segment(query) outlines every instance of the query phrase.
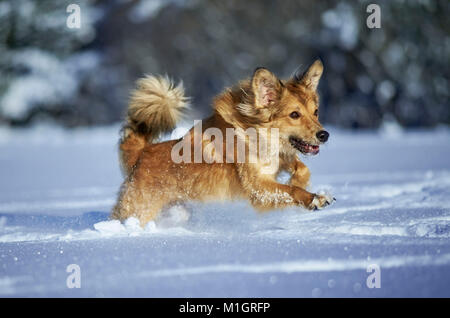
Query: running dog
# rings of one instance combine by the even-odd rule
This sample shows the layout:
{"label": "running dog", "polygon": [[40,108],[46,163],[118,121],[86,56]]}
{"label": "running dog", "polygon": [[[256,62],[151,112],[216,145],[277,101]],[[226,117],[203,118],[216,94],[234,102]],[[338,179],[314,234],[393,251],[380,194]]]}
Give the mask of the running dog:
{"label": "running dog", "polygon": [[[319,100],[317,89],[324,65],[317,59],[303,74],[296,73],[291,79],[281,80],[266,68],[256,68],[252,77],[224,90],[213,102],[213,115],[202,122],[201,132],[205,133],[211,127],[225,135],[231,130],[248,131],[252,129],[264,140],[260,131],[277,131],[265,137],[270,147],[276,144],[278,152],[268,151],[269,161],[252,160],[250,153],[252,139],[237,133],[235,137],[243,142],[246,156],[243,161],[236,160],[236,154],[225,153],[224,149],[238,150],[238,143],[233,143],[231,147],[224,140],[201,137],[201,147],[213,144],[209,153],[214,159],[203,157],[200,162],[187,160],[181,162],[173,160],[174,147],[181,142],[190,141],[191,148],[183,148],[180,154],[186,158],[193,158],[195,151],[195,125],[182,139],[158,142],[161,135],[171,132],[179,121],[189,110],[189,99],[185,96],[182,83],[176,85],[165,76],[147,76],[138,80],[137,87],[132,93],[125,122],[122,129],[119,149],[121,166],[125,179],[122,185],[111,217],[122,221],[130,217],[138,218],[142,226],[156,218],[163,209],[172,205],[192,200],[199,201],[247,199],[259,211],[297,206],[312,210],[322,209],[335,199],[326,195],[310,193],[306,189],[309,183],[310,171],[300,160],[298,154],[315,155],[319,152],[320,145],[328,141],[329,135],[319,122]],[[281,184],[275,179],[281,170],[291,173],[289,184]],[[267,163],[276,163],[275,169],[262,171]]]}

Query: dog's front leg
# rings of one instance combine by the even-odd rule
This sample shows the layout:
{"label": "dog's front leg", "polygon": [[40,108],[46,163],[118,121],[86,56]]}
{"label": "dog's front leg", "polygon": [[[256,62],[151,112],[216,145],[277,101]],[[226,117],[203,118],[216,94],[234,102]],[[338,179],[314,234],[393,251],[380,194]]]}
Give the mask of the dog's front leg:
{"label": "dog's front leg", "polygon": [[325,196],[311,193],[299,187],[282,184],[278,183],[275,181],[264,179],[255,179],[256,183],[251,185],[249,192],[250,200],[253,206],[260,210],[265,210],[290,206],[302,206],[308,209],[313,210],[320,209],[330,204],[331,200]]}
{"label": "dog's front leg", "polygon": [[310,174],[308,167],[299,160],[296,158],[294,162],[290,165],[289,170],[292,174],[291,176],[290,183],[293,186],[299,187],[303,189],[305,189],[309,186]]}

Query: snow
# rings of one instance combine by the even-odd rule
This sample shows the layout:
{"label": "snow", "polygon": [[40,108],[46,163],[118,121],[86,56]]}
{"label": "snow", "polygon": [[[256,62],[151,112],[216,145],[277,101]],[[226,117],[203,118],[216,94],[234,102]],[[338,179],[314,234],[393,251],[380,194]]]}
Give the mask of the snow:
{"label": "snow", "polygon": [[71,99],[78,90],[82,78],[82,74],[96,67],[99,62],[99,56],[93,52],[80,53],[67,58],[63,61],[47,52],[37,49],[24,49],[15,53],[11,59],[11,65],[17,67],[22,67],[30,71],[25,75],[19,77],[12,82],[4,94],[0,99],[0,113],[6,117],[17,119],[25,118],[35,107],[45,105],[50,108],[65,99]]}
{"label": "snow", "polygon": [[138,0],[128,12],[128,19],[134,23],[141,23],[146,21],[158,15],[163,8],[171,4],[175,4],[178,6],[191,6],[196,4],[196,1],[174,0],[167,1],[155,0]]}
{"label": "snow", "polygon": [[157,15],[159,12],[164,6],[165,5],[163,1],[157,0],[156,1],[140,0],[130,11],[129,16],[131,21],[138,22],[142,22]]}
{"label": "snow", "polygon": [[[122,223],[107,218],[122,180],[116,151],[119,126],[66,130],[48,125],[19,130],[0,128],[0,293],[2,297],[20,296],[59,297],[104,296],[193,297],[252,297],[256,296],[279,297],[382,297],[405,296],[415,297],[450,296],[450,146],[450,129],[441,127],[431,131],[404,131],[391,121],[378,132],[354,132],[332,129],[329,143],[322,148],[319,156],[304,158],[312,173],[312,191],[333,195],[338,200],[323,210],[310,212],[297,208],[258,214],[244,201],[201,204],[192,202],[170,208],[157,220],[140,229],[137,219],[129,219]],[[66,284],[69,264],[79,264],[81,272],[81,288],[68,288]],[[368,266],[374,264],[380,266],[381,288],[367,288]],[[279,180],[288,180],[285,173]]]}
{"label": "snow", "polygon": [[339,3],[336,8],[328,10],[323,13],[321,17],[322,24],[327,27],[331,29],[337,29],[339,35],[337,39],[339,44],[345,49],[351,50],[356,46],[358,39],[358,23],[354,13],[349,5],[345,3]]}

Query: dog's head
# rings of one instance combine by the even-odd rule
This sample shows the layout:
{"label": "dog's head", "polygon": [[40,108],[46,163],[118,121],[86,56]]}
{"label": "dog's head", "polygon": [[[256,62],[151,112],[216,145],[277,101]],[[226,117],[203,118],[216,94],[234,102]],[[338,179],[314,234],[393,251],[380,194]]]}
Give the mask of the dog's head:
{"label": "dog's head", "polygon": [[286,81],[281,81],[271,72],[264,68],[257,68],[255,71],[251,80],[251,87],[253,100],[254,114],[266,115],[263,126],[279,129],[280,143],[280,152],[288,154],[293,153],[297,150],[304,154],[309,154],[314,155],[318,153],[320,144],[325,143],[328,139],[329,133],[325,131],[319,121],[319,98],[316,90],[323,71],[323,65],[320,60],[316,60],[303,74],[296,74],[290,79]]}

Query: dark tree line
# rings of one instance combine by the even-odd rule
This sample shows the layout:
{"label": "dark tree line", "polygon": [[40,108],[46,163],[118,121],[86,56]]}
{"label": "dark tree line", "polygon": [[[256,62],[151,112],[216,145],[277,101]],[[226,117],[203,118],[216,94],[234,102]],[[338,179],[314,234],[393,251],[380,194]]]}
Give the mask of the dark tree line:
{"label": "dark tree line", "polygon": [[[385,118],[394,119],[406,127],[429,126],[450,122],[449,92],[450,62],[449,1],[377,1],[381,8],[381,29],[369,29],[366,25],[366,7],[372,1],[243,1],[123,0],[109,1],[5,0],[0,3],[0,124],[25,125],[42,120],[55,121],[67,126],[106,124],[120,121],[126,106],[128,94],[136,79],[146,73],[164,73],[184,81],[188,94],[192,96],[195,111],[192,118],[200,118],[209,112],[211,98],[226,86],[250,75],[256,66],[266,66],[282,77],[289,77],[298,67],[304,68],[319,56],[325,63],[325,72],[319,87],[322,101],[321,117],[323,121],[340,127],[377,128]],[[69,3],[77,3],[81,6],[82,28],[75,30],[66,27],[66,8]]]}

